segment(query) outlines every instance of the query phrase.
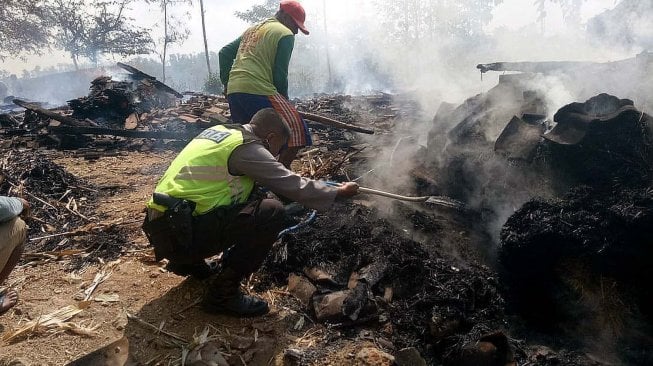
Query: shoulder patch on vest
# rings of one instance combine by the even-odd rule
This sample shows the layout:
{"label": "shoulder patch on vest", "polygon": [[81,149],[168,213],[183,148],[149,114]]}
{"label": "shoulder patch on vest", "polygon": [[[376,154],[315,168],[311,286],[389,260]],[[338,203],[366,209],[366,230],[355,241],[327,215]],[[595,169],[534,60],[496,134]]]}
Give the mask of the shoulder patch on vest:
{"label": "shoulder patch on vest", "polygon": [[211,129],[207,129],[203,131],[195,138],[200,139],[207,139],[212,141],[216,143],[219,143],[231,135],[231,131],[218,131]]}

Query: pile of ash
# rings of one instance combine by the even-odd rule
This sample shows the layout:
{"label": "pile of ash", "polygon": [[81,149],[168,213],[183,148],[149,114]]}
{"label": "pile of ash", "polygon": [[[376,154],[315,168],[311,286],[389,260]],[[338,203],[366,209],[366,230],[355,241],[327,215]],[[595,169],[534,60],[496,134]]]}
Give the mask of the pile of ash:
{"label": "pile of ash", "polygon": [[[76,234],[91,233],[91,228],[99,219],[94,215],[100,189],[69,173],[62,167],[43,156],[29,151],[12,150],[3,152],[4,157],[0,163],[0,195],[22,197],[30,203],[31,217],[27,219],[29,224],[28,239],[26,250],[33,253],[62,251],[68,249],[83,249],[93,250],[99,248],[89,248],[89,243],[78,239]],[[105,257],[116,257],[127,238],[117,230],[105,230],[92,233],[97,236],[92,243],[102,243],[104,249],[94,253]],[[44,239],[33,240],[40,237]]]}
{"label": "pile of ash", "polygon": [[[415,347],[428,359],[441,361],[445,358],[452,360],[458,357],[463,346],[474,342],[482,333],[503,327],[503,301],[497,290],[497,280],[489,268],[468,263],[464,264],[439,252],[435,242],[424,245],[410,239],[403,230],[394,227],[372,210],[351,205],[340,204],[335,210],[319,217],[311,229],[285,237],[283,245],[270,256],[261,270],[262,282],[259,286],[263,289],[271,283],[285,285],[291,272],[289,290],[303,301],[319,321],[346,328],[364,323],[377,331],[380,338],[388,338],[396,348]],[[304,289],[296,292],[296,282],[308,282],[312,283],[300,286]],[[413,223],[417,227],[424,227],[424,221]]]}

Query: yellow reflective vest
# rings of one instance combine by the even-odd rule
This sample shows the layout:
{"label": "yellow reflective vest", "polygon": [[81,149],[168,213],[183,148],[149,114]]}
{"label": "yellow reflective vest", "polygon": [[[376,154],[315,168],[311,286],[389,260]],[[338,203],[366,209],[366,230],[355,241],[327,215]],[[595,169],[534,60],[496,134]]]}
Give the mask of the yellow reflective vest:
{"label": "yellow reflective vest", "polygon": [[[254,186],[254,180],[246,176],[232,176],[228,170],[228,160],[234,149],[243,144],[258,140],[255,136],[241,129],[233,128],[217,125],[203,131],[186,146],[172,162],[156,186],[155,192],[164,193],[172,197],[191,201],[196,203],[194,215],[201,215],[217,207],[247,202]],[[163,212],[168,208],[155,204],[151,199],[146,206]]]}

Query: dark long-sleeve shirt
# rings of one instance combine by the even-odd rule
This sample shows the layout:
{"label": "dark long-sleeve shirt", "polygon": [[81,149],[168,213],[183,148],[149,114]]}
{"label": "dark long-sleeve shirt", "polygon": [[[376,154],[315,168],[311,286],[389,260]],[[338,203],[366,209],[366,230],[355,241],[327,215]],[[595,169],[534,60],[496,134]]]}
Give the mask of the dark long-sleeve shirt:
{"label": "dark long-sleeve shirt", "polygon": [[[237,147],[232,153],[228,162],[228,167],[231,174],[236,175],[247,175],[263,186],[275,193],[302,204],[307,207],[323,211],[329,208],[333,203],[337,194],[336,188],[326,186],[324,182],[304,178],[287,169],[273,157],[271,153],[261,145],[257,143],[249,143]],[[243,126],[248,129],[249,125]]]}

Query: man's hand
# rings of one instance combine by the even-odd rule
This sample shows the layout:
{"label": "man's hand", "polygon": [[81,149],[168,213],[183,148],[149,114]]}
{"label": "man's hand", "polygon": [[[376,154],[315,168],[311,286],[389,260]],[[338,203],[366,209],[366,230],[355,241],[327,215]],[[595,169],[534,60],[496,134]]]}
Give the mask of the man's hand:
{"label": "man's hand", "polygon": [[23,206],[23,209],[20,215],[25,218],[30,217],[31,211],[30,204],[29,206],[29,202],[22,198],[18,198],[21,202]]}
{"label": "man's hand", "polygon": [[337,197],[351,197],[357,194],[358,194],[358,190],[359,186],[357,183],[353,182],[346,182],[341,184],[338,188]]}

